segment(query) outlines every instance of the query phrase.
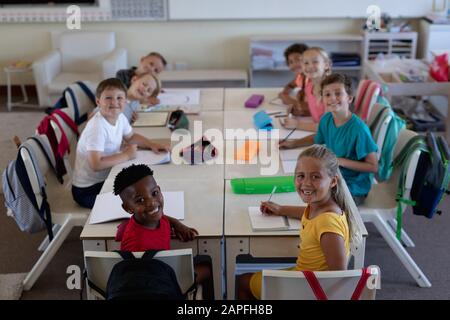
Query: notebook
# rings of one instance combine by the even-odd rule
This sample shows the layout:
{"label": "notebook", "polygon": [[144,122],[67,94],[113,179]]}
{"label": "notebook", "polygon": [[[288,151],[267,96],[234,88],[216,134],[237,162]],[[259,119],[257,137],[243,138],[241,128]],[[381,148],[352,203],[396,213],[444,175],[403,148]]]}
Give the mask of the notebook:
{"label": "notebook", "polygon": [[136,154],[136,158],[118,164],[113,167],[114,171],[119,171],[123,168],[127,167],[133,164],[139,164],[156,165],[170,163],[171,161],[171,152],[166,152],[156,153],[152,151],[148,150],[138,150]]}
{"label": "notebook", "polygon": [[262,214],[259,207],[249,207],[248,211],[253,231],[280,231],[287,230],[285,231],[294,230],[300,230],[300,220],[288,218],[284,216],[278,216]]}
{"label": "notebook", "polygon": [[[122,208],[122,201],[119,196],[114,195],[112,192],[98,194],[93,208],[92,209],[90,216],[89,224],[96,224],[122,219],[126,219],[132,216]],[[180,220],[184,219],[184,191],[166,192],[162,192],[164,199],[164,214]]]}
{"label": "notebook", "polygon": [[133,127],[162,127],[166,126],[168,119],[169,112],[138,112],[138,117],[137,121],[133,124]]}

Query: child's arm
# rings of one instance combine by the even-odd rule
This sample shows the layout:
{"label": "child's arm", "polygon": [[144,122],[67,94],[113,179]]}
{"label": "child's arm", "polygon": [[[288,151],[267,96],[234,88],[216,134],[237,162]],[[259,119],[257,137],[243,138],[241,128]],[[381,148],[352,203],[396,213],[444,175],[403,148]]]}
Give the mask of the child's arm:
{"label": "child's arm", "polygon": [[133,144],[131,145],[127,145],[122,152],[107,156],[102,156],[102,152],[98,151],[87,151],[87,157],[88,163],[92,170],[96,171],[100,171],[105,169],[112,168],[113,166],[135,158],[137,150],[137,145]]}
{"label": "child's arm", "polygon": [[363,161],[360,161],[352,160],[344,158],[338,158],[339,164],[340,166],[357,171],[362,172],[369,172],[374,173],[378,172],[378,161],[376,157],[376,152],[371,152],[373,153],[370,153],[365,157]]}
{"label": "child's arm", "polygon": [[307,131],[316,132],[318,128],[318,124],[312,121],[302,121],[298,119],[287,117],[283,120],[285,121],[280,120],[280,122],[283,127],[287,129],[297,129]]}
{"label": "child's arm", "polygon": [[171,228],[173,228],[175,234],[177,238],[184,242],[188,241],[192,241],[198,235],[198,231],[196,229],[188,227],[179,221],[179,220],[169,216],[166,216],[169,221]]}
{"label": "child's arm", "polygon": [[305,207],[299,206],[284,206],[277,204],[273,202],[269,202],[263,201],[260,206],[260,211],[263,213],[271,215],[285,216],[296,219],[301,219],[304,211]]}
{"label": "child's arm", "polygon": [[278,96],[282,101],[284,104],[289,105],[290,105],[296,102],[297,101],[294,97],[290,96],[290,92],[296,88],[296,85],[295,80],[292,80],[292,81],[288,83],[278,95]]}
{"label": "child's arm", "polygon": [[160,151],[164,152],[165,151],[170,151],[170,149],[168,146],[158,143],[154,142],[139,134],[135,133],[134,133],[129,137],[124,137],[124,139],[127,143],[132,144],[137,144],[138,147],[145,149],[149,149],[156,153],[160,152]]}
{"label": "child's arm", "polygon": [[279,145],[280,149],[291,149],[303,147],[308,146],[314,144],[314,142],[315,134],[313,134],[300,139],[290,140],[280,141]]}
{"label": "child's arm", "polygon": [[320,243],[322,250],[324,254],[328,267],[330,271],[335,270],[347,270],[347,257],[346,253],[344,240],[342,236],[338,234],[330,232],[326,232],[321,235]]}

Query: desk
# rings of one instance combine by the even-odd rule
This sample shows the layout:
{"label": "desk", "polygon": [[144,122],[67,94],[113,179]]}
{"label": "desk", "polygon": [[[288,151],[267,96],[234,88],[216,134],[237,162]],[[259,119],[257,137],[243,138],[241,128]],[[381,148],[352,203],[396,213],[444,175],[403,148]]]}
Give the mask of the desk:
{"label": "desk", "polygon": [[[224,179],[198,179],[192,180],[186,179],[182,180],[178,179],[158,179],[157,182],[163,191],[184,191],[185,207],[185,218],[182,222],[188,226],[195,228],[199,233],[198,238],[191,242],[181,242],[173,239],[171,245],[173,249],[188,248],[193,248],[193,254],[210,255],[212,262],[214,287],[216,300],[222,298],[222,265],[224,265],[222,258],[223,212],[223,201]],[[83,243],[83,250],[100,251],[110,251],[119,249],[120,243],[114,241],[116,229],[120,222],[113,222],[100,224],[90,225],[88,220],[82,231],[80,237]],[[199,198],[199,195],[205,195],[209,196]]]}
{"label": "desk", "polygon": [[258,107],[250,110],[258,111],[262,109],[270,111],[281,111],[286,112],[287,106],[274,105],[270,103],[272,100],[277,98],[278,93],[282,91],[282,88],[226,88],[224,96],[224,111],[239,110],[246,110],[245,105],[246,100],[254,94],[264,95],[264,100],[262,104]]}
{"label": "desk", "polygon": [[199,88],[212,87],[248,87],[248,75],[246,69],[205,69],[203,70],[199,69],[197,70],[166,70],[161,73],[160,77],[163,87],[172,88],[191,88],[195,87]]}
{"label": "desk", "polygon": [[202,111],[221,111],[223,110],[224,100],[224,89],[222,88],[204,88],[200,89],[200,103],[202,107]]}
{"label": "desk", "polygon": [[[438,82],[431,80],[427,82],[415,83],[405,83],[397,80],[393,72],[399,65],[399,61],[386,61],[382,67],[374,61],[365,61],[364,66],[364,76],[387,86],[388,90],[386,94],[388,98],[401,95],[406,96],[427,96],[440,95],[447,96],[448,101],[448,105],[446,123],[446,137],[447,141],[450,141],[450,82]],[[409,63],[418,65],[422,65],[423,68],[428,68],[424,63],[419,60],[410,59],[406,59],[401,62],[403,64]]]}

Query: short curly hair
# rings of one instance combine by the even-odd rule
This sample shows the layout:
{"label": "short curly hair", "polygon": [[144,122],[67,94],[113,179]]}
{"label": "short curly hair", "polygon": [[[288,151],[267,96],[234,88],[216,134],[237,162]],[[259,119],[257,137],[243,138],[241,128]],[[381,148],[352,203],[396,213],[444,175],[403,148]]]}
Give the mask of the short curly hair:
{"label": "short curly hair", "polygon": [[134,164],[122,169],[115,178],[114,182],[113,193],[118,196],[121,192],[129,186],[135,183],[143,178],[147,176],[153,176],[153,170],[145,164],[138,164],[136,165]]}
{"label": "short curly hair", "polygon": [[322,94],[324,87],[331,84],[338,83],[344,85],[345,90],[348,95],[352,96],[353,94],[352,82],[350,78],[346,75],[337,73],[333,73],[324,78],[321,83],[321,94]]}
{"label": "short curly hair", "polygon": [[285,59],[287,64],[288,64],[288,59],[290,54],[295,53],[304,54],[302,53],[308,49],[308,47],[306,44],[298,43],[294,43],[285,49],[284,54]]}

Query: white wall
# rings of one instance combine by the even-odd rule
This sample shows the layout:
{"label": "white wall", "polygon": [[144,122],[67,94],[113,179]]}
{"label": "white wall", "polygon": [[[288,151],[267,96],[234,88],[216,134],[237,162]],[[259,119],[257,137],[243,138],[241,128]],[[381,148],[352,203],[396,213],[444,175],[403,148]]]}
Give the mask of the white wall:
{"label": "white wall", "polygon": [[[281,34],[358,33],[363,23],[363,20],[341,19],[295,19],[291,20],[264,20],[204,21],[164,22],[126,22],[104,23],[82,23],[82,30],[112,30],[116,32],[118,46],[126,48],[128,52],[128,61],[130,65],[136,64],[141,56],[151,51],[158,51],[164,55],[169,62],[186,62],[189,68],[247,68],[249,64],[248,42],[251,35]],[[21,59],[32,61],[43,55],[51,49],[49,30],[65,30],[65,23],[32,23],[22,24],[2,23],[0,27],[0,65],[1,71],[9,62]],[[2,71],[0,78],[0,84],[5,85],[5,77]],[[31,75],[25,81],[30,84],[34,82]]]}

